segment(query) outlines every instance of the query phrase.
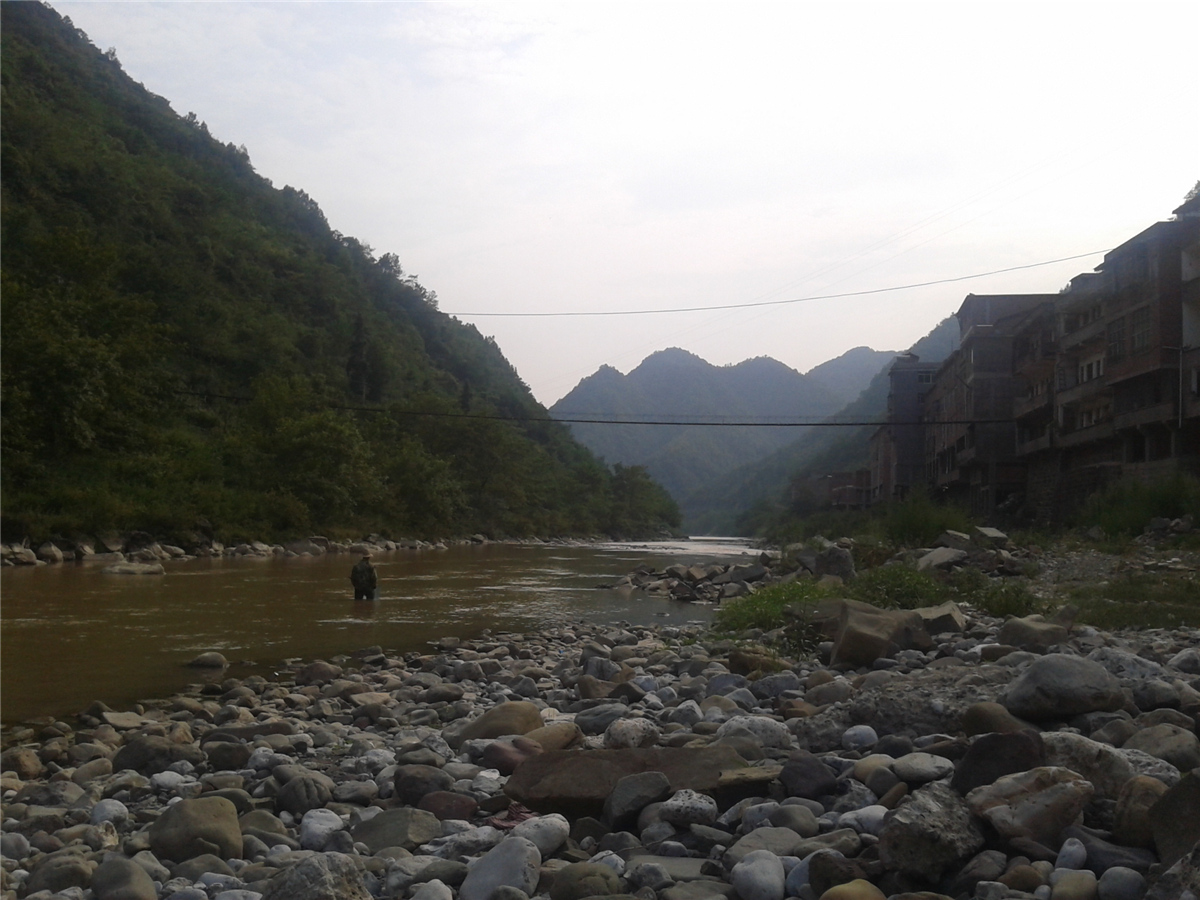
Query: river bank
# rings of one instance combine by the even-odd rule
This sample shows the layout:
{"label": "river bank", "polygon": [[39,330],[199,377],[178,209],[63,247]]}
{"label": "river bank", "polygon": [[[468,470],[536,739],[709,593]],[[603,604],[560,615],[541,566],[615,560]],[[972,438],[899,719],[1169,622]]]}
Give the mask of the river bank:
{"label": "river bank", "polygon": [[764,648],[776,635],[746,635],[744,644],[715,639],[702,628],[550,623],[532,633],[441,639],[431,652],[389,656],[376,646],[347,658],[293,665],[276,677],[230,678],[217,657],[207,679],[174,696],[118,712],[94,704],[77,724],[61,721],[7,733],[3,762],[4,896],[201,899],[414,897],[420,900],[572,900],[600,894],[635,894],[644,900],[874,898],[932,891],[954,897],[1176,898],[1200,888],[1200,777],[1196,717],[1200,712],[1200,630],[1105,632],[1085,626],[1017,627],[965,607],[939,618],[926,650],[894,650],[865,664],[831,663],[844,633],[800,659]]}

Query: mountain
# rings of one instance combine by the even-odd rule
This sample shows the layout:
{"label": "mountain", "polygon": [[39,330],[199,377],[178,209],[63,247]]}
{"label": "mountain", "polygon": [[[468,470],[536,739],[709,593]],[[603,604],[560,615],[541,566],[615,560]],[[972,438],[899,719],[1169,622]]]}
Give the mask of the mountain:
{"label": "mountain", "polygon": [[275,186],[255,172],[245,148],[221,143],[193,113],[184,117],[125,74],[114,52],[102,53],[72,23],[41,3],[2,3],[0,143],[2,216],[0,395],[4,540],[136,528],[168,536],[208,535],[227,540],[324,533],[463,534],[651,533],[679,519],[672,500],[638,468],[604,466],[547,415],[491,339],[437,309],[436,295],[403,271],[399,259],[332,229],[317,204],[299,188]]}
{"label": "mountain", "polygon": [[844,405],[854,400],[866,384],[883,368],[890,364],[897,355],[895,351],[878,351],[865,346],[852,349],[838,357],[821,364],[805,373],[806,377],[823,385],[837,398],[839,405]]}
{"label": "mountain", "polygon": [[[869,439],[876,426],[868,425],[838,427],[831,425],[808,429],[804,434],[765,457],[715,480],[693,495],[683,498],[680,505],[689,511],[688,525],[694,534],[751,534],[777,507],[791,478],[796,476],[857,469],[866,465]],[[888,359],[856,398],[828,419],[832,422],[881,422],[885,417],[890,386],[887,370],[892,360]],[[926,361],[941,362],[957,347],[959,337],[957,320],[949,316],[908,350]]]}
{"label": "mountain", "polygon": [[[549,409],[555,419],[601,419],[667,422],[680,419],[735,423],[822,419],[841,406],[840,395],[847,390],[859,391],[870,375],[864,374],[863,361],[877,352],[862,347],[821,367],[823,377],[812,378],[766,356],[719,368],[680,348],[655,352],[627,375],[604,365]],[[690,529],[694,511],[687,499],[732,471],[767,456],[795,440],[805,427],[740,427],[716,425],[613,425],[575,422],[570,426],[575,437],[604,460],[642,466],[682,504],[685,527]]]}

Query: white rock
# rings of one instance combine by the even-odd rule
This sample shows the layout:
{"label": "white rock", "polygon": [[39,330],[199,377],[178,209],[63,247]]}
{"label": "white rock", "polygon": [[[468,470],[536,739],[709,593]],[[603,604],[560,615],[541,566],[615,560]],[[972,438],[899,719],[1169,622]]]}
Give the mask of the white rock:
{"label": "white rock", "polygon": [[785,875],[783,866],[778,856],[767,850],[757,850],[749,853],[733,867],[730,880],[738,895],[744,900],[783,900],[785,893]]}
{"label": "white rock", "polygon": [[532,818],[520,823],[511,830],[511,835],[528,839],[535,844],[544,859],[552,855],[566,842],[570,832],[570,824],[566,818],[558,813]]}
{"label": "white rock", "polygon": [[340,816],[331,810],[323,808],[316,808],[306,812],[301,820],[300,827],[300,844],[303,849],[321,851],[333,833],[344,828],[344,824]]}

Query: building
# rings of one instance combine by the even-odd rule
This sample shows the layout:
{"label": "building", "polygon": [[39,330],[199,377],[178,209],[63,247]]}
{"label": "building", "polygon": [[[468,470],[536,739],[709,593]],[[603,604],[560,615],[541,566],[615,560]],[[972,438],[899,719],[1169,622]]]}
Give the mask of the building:
{"label": "building", "polygon": [[871,475],[868,503],[873,504],[906,497],[915,488],[924,487],[926,480],[924,418],[924,401],[939,367],[937,363],[922,362],[917,354],[908,353],[899,355],[888,370],[889,384],[887,415],[888,421],[872,434],[869,451]]}
{"label": "building", "polygon": [[978,515],[989,515],[998,506],[1024,494],[1025,467],[1017,457],[1014,401],[1021,383],[1013,370],[1014,337],[1018,329],[1040,310],[1051,309],[1056,295],[1036,294],[968,295],[956,314],[961,334],[959,347],[939,366],[924,402],[926,476],[935,494],[963,505]]}
{"label": "building", "polygon": [[[1200,290],[1200,214],[1195,197],[1176,210],[1174,220],[1157,223],[1108,253],[1096,272],[1077,276],[1055,301],[1052,384],[1045,384],[1048,356],[1014,355],[1014,373],[1021,379],[1023,395],[1013,407],[1017,422],[1017,454],[1027,467],[1026,509],[1039,520],[1062,519],[1093,492],[1121,476],[1153,481],[1175,471],[1196,471],[1200,457]],[[1046,317],[1018,329],[1017,348],[1046,347]]]}

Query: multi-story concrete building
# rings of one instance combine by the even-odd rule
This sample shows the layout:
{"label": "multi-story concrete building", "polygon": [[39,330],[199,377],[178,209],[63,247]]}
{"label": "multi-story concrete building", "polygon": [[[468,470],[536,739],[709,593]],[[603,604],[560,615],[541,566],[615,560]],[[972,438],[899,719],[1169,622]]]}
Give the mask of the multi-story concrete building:
{"label": "multi-story concrete building", "polygon": [[[1077,275],[1060,294],[968,295],[956,314],[961,336],[958,348],[937,368],[905,355],[892,365],[888,420],[871,438],[871,503],[903,496],[922,483],[934,493],[986,516],[1000,504],[1017,502],[1038,519],[1062,519],[1098,488],[1121,476],[1152,480],[1177,470],[1200,472],[1200,199],[1197,195],[1176,209],[1173,220],[1157,223],[1106,254],[1095,272]],[[924,478],[916,470],[914,443],[923,443]]]}
{"label": "multi-story concrete building", "polygon": [[924,402],[927,479],[935,493],[970,508],[976,514],[986,515],[1024,489],[1024,468],[1016,456],[1016,427],[1012,409],[1019,379],[1013,373],[1014,332],[1035,310],[1052,303],[1055,295],[968,295],[956,314],[961,330],[960,345],[939,368]]}
{"label": "multi-story concrete building", "polygon": [[[1014,360],[1014,369],[1023,380],[1025,395],[1013,408],[1018,421],[1018,456],[1028,465],[1026,508],[1039,519],[1058,519],[1076,508],[1092,492],[1120,476],[1152,480],[1176,470],[1194,470],[1200,457],[1200,404],[1192,387],[1200,357],[1200,216],[1195,198],[1177,209],[1174,220],[1157,223],[1108,253],[1096,272],[1077,276],[1055,302],[1054,380],[1046,397],[1045,364]],[[1046,333],[1041,319],[1018,330],[1018,345],[1032,345]]]}
{"label": "multi-story concrete building", "polygon": [[921,361],[917,354],[908,353],[899,355],[889,369],[888,421],[874,432],[871,438],[869,455],[871,471],[869,504],[905,498],[914,488],[924,487],[926,480],[924,420],[924,402],[940,364]]}

